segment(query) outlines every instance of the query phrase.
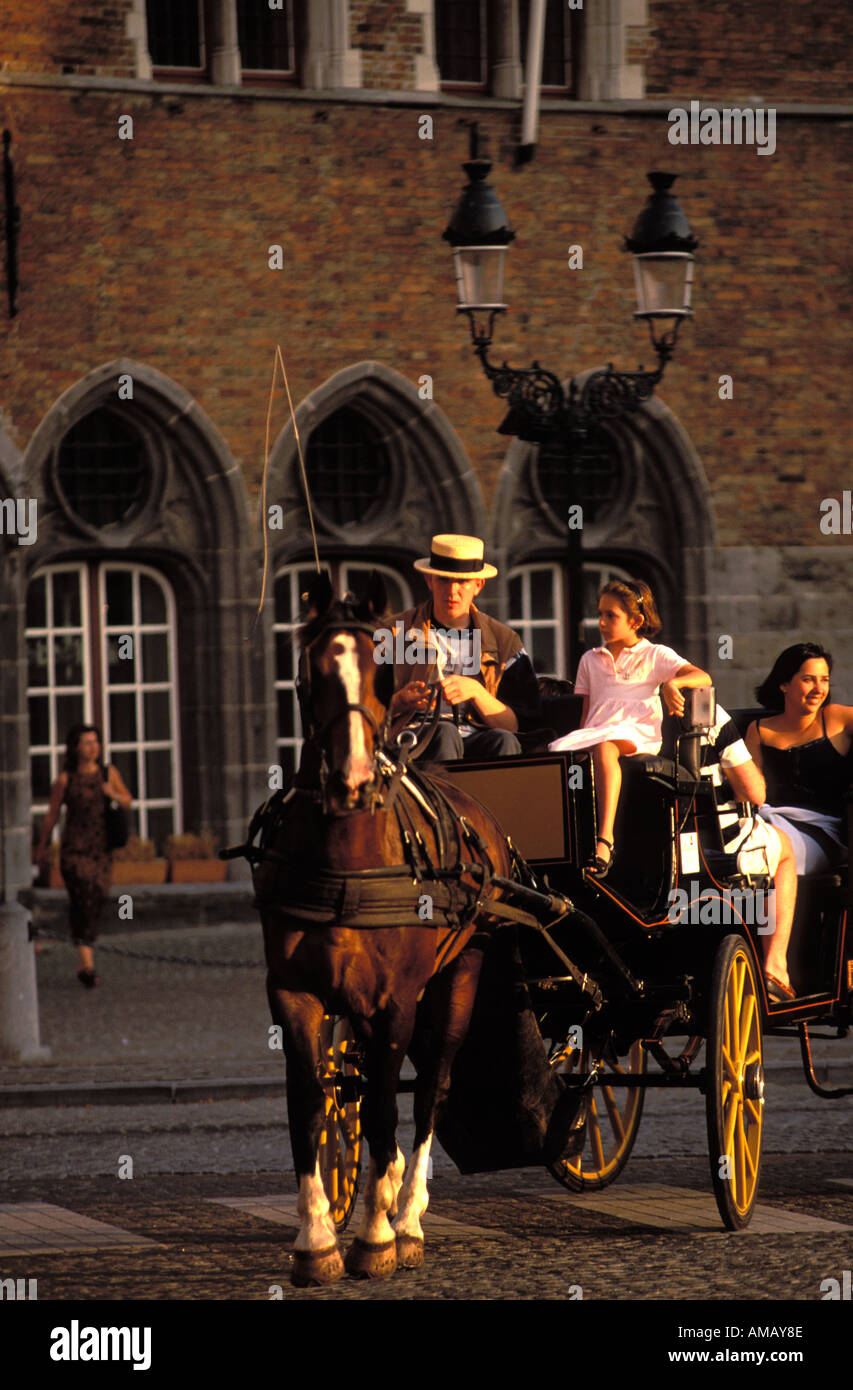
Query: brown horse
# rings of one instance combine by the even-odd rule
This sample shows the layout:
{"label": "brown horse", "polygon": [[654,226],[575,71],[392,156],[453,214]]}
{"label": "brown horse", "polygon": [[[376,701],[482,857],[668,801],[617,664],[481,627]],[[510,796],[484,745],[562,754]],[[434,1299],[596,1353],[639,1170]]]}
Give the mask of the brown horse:
{"label": "brown horse", "polygon": [[[335,601],[326,575],[314,579],[309,594],[312,616],[301,634],[302,704],[307,746],[299,787],[285,801],[254,878],[264,931],[269,1001],[274,1021],[282,1026],[287,1072],[287,1103],[301,1214],[292,1278],[296,1285],[333,1282],[345,1271],[321,1178],[318,1155],[324,1115],[320,1029],[325,1014],[343,1015],[350,1021],[364,1059],[367,1086],[361,1122],[370,1153],[360,1224],[345,1263],[349,1274],[378,1278],[423,1262],[422,1215],[427,1205],[426,1175],[436,1109],[448,1091],[452,1061],[468,1027],[482,961],[487,912],[477,906],[492,876],[511,873],[510,851],[498,825],[484,808],[444,780],[412,776],[381,749],[392,668],[377,664],[372,634],[385,608],[384,587],[375,579],[361,603]],[[413,1034],[417,1003],[426,990],[430,1019],[428,1055],[420,1053],[414,1101],[415,1147],[407,1168],[396,1144],[398,1077]]]}

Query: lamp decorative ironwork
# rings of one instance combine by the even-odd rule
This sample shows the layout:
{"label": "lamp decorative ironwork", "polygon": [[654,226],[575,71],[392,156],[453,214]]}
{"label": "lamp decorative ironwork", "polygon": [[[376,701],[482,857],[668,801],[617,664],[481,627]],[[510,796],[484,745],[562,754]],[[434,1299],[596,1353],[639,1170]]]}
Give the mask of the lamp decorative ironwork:
{"label": "lamp decorative ironwork", "polygon": [[[633,255],[637,305],[634,318],[647,320],[658,363],[656,370],[616,371],[613,365],[588,373],[580,385],[572,379],[566,388],[558,376],[535,359],[529,367],[519,368],[489,360],[496,317],[508,309],[503,300],[506,252],[515,234],[488,178],[492,162],[480,156],[476,123],[472,124],[470,158],[463,166],[469,180],[442,236],[452,247],[459,300],[457,311],[468,316],[474,350],[496,396],[508,402],[508,412],[497,430],[564,455],[572,495],[582,502],[578,458],[587,456],[601,424],[623,418],[652,397],[675,350],[681,322],[691,314],[693,252],[698,244],[672,189],[676,174],[657,172],[647,174],[653,190],[623,248]],[[569,642],[571,659],[578,655],[581,596],[580,536],[569,533]]]}

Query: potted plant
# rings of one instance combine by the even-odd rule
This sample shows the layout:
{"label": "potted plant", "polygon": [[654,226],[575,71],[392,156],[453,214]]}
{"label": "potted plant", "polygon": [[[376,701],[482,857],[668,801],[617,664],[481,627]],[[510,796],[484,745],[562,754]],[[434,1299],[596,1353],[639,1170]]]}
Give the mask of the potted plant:
{"label": "potted plant", "polygon": [[158,858],[152,841],[132,834],[123,848],[114,851],[112,857],[112,884],[165,884],[168,866],[166,858]]}
{"label": "potted plant", "polygon": [[227,863],[217,857],[218,842],[208,830],[196,834],[188,833],[169,836],[166,841],[165,852],[170,865],[170,882],[175,883],[202,883],[221,882],[226,879]]}

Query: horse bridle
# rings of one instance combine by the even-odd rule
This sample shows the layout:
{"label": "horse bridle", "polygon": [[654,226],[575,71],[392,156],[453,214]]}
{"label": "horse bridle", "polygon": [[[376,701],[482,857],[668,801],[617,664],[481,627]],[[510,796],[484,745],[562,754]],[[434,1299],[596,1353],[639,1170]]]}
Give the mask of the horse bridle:
{"label": "horse bridle", "polygon": [[[326,807],[326,784],[329,774],[323,739],[337,722],[353,713],[361,714],[371,729],[375,739],[373,760],[374,776],[370,785],[374,788],[380,774],[395,766],[382,751],[390,730],[390,704],[381,726],[372,710],[362,703],[348,701],[319,728],[315,725],[311,703],[311,649],[327,633],[324,628],[301,651],[296,685],[298,701],[306,742],[320,754],[321,800]],[[400,769],[427,746],[438,719],[440,708],[440,689],[436,685],[429,704],[415,727],[405,727],[397,737],[398,763]],[[328,624],[334,632],[362,632],[374,640],[374,627],[356,619]],[[383,804],[383,794],[374,790],[368,795],[371,807]]]}

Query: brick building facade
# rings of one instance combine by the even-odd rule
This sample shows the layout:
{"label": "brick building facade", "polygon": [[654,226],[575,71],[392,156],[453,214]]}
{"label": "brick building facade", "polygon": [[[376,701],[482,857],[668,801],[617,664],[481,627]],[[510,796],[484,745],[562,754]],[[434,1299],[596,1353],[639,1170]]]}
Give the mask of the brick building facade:
{"label": "brick building facade", "polygon": [[[849,6],[834,0],[815,13],[790,0],[690,4],[683,0],[589,0],[571,9],[552,3],[536,158],[518,166],[526,0],[152,0],[9,2],[0,25],[0,111],[9,136],[3,209],[6,261],[0,358],[0,498],[37,501],[37,535],[15,535],[8,507],[1,535],[0,929],[24,960],[18,892],[29,880],[30,826],[61,763],[64,729],[79,716],[98,721],[139,805],[140,828],[159,841],[170,829],[210,827],[224,838],[238,837],[275,761],[291,767],[298,741],[289,636],[312,552],[291,424],[279,399],[267,501],[283,509],[283,527],[268,530],[274,581],[263,620],[251,635],[260,586],[259,500],[266,402],[275,343],[281,343],[314,491],[321,553],[344,585],[378,561],[399,601],[415,595],[411,565],[436,530],[479,532],[500,568],[491,609],[522,629],[542,671],[564,671],[565,500],[533,448],[495,433],[503,412],[472,355],[465,321],[455,313],[450,255],[441,235],[462,184],[469,122],[477,119],[494,161],[492,180],[516,231],[493,356],[523,365],[536,358],[566,377],[613,362],[628,370],[653,355],[635,322],[630,260],[620,248],[646,196],[644,171],[669,168],[699,244],[692,319],[656,398],[612,431],[607,495],[583,532],[591,593],[606,572],[643,574],[660,596],[667,640],[712,669],[725,702],[745,704],[776,651],[801,635],[825,640],[841,656],[838,693],[853,701],[850,535],[821,531],[821,502],[845,493],[848,345],[844,202],[849,178]],[[691,104],[775,109],[775,146],[670,144],[668,111]],[[137,660],[120,664],[119,635],[135,637]],[[583,247],[583,270],[568,269],[569,246]]]}

